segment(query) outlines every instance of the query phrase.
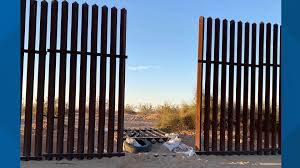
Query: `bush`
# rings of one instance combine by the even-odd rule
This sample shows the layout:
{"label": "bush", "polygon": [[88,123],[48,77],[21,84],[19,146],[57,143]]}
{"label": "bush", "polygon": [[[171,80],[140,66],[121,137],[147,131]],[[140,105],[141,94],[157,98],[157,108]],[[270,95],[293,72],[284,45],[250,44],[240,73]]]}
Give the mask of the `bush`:
{"label": "bush", "polygon": [[165,104],[159,107],[158,106],[157,111],[160,115],[160,117],[157,125],[159,128],[175,132],[173,131],[191,130],[195,129],[196,111],[196,106],[193,104],[183,104],[180,106],[173,105],[169,104]]}
{"label": "bush", "polygon": [[124,112],[128,114],[136,114],[137,113],[135,109],[136,109],[135,106],[127,104],[126,105],[124,109]]}
{"label": "bush", "polygon": [[180,113],[182,128],[184,130],[190,130],[195,129],[196,119],[196,105],[194,104],[182,104],[180,108]]}
{"label": "bush", "polygon": [[172,129],[174,127],[179,127],[180,122],[179,119],[179,114],[178,107],[173,105],[167,104],[163,104],[165,105],[159,106],[157,108],[157,113],[161,114],[158,122],[158,127],[168,129]]}
{"label": "bush", "polygon": [[154,106],[151,105],[153,104],[139,104],[138,109],[137,107],[138,114],[143,115],[144,115],[155,112],[155,110]]}

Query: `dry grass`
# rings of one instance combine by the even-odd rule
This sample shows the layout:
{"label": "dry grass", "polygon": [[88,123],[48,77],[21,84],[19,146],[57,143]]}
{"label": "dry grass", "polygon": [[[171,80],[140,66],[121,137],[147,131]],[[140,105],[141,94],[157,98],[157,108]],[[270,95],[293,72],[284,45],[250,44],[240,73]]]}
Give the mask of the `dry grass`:
{"label": "dry grass", "polygon": [[169,132],[169,131],[176,132],[180,132],[184,131],[193,132],[195,128],[196,112],[196,106],[194,103],[186,104],[188,103],[183,103],[180,105],[176,105],[168,103],[164,103],[166,104],[154,106],[150,104],[141,104],[137,106],[130,105],[126,105],[125,108],[125,113],[130,114],[137,115],[141,117],[146,120],[154,121],[158,124],[156,126],[159,128]]}
{"label": "dry grass", "polygon": [[165,104],[157,108],[157,112],[160,114],[159,121],[157,126],[162,129],[164,129],[168,131],[176,132],[180,132],[186,130],[193,130],[195,129],[196,115],[196,108],[195,104],[188,104],[184,103],[180,105]]}

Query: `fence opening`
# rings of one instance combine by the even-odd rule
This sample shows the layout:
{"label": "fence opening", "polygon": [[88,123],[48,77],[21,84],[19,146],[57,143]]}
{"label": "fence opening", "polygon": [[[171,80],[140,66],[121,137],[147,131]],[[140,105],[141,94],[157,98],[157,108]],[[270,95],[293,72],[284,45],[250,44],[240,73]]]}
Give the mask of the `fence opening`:
{"label": "fence opening", "polygon": [[49,3],[45,1],[38,2],[34,0],[21,0],[21,98],[22,97],[20,138],[22,160],[39,160],[45,158],[50,160],[54,158],[59,159],[87,158],[111,156],[120,156],[124,155],[122,150],[124,122],[125,65],[126,55],[126,31],[127,13],[126,9],[109,8],[104,5],[101,9],[96,5],[89,6],[85,3],[81,5],[76,2],[70,4],[66,1],[60,2],[54,0]]}
{"label": "fence opening", "polygon": [[277,24],[265,23],[246,23],[224,20],[200,17],[199,22],[199,35],[197,81],[197,102],[196,141],[196,150],[201,154],[280,154],[281,146],[281,136],[280,83],[280,65],[281,27]]}

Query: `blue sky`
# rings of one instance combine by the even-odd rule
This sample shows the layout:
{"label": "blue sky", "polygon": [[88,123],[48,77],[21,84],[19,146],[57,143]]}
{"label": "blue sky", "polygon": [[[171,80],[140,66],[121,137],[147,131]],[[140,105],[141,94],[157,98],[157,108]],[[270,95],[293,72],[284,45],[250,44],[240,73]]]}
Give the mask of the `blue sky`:
{"label": "blue sky", "polygon": [[[127,61],[126,78],[126,103],[131,104],[147,103],[158,104],[166,102],[177,104],[184,101],[188,102],[193,100],[196,87],[197,52],[198,22],[199,16],[227,19],[255,22],[261,21],[281,24],[281,1],[279,0],[216,0],[191,0],[187,1],[173,0],[104,0],[88,0],[84,1],[78,0],[79,5],[85,2],[89,4],[107,5],[109,7],[126,8],[128,12],[127,39],[127,54],[129,57]],[[75,2],[71,0],[67,2]]]}

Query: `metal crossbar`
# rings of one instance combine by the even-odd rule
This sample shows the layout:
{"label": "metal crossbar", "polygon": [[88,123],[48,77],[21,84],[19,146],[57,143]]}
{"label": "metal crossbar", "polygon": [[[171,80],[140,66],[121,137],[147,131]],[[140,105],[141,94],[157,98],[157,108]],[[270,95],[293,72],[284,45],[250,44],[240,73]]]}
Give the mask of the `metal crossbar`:
{"label": "metal crossbar", "polygon": [[33,50],[24,49],[23,51],[22,49],[22,52],[29,53],[41,54],[54,53],[68,54],[75,55],[87,55],[100,56],[111,57],[113,56],[117,58],[126,58],[127,60],[128,56],[126,55],[110,54],[106,53],[90,52],[75,51],[69,50],[54,50],[48,49],[47,51]]}
{"label": "metal crossbar", "polygon": [[265,63],[259,64],[243,63],[231,62],[215,61],[199,60],[198,59],[198,63],[214,64],[225,65],[233,65],[237,66],[252,67],[260,67],[264,66],[275,67],[281,67],[281,65],[279,64]]}

